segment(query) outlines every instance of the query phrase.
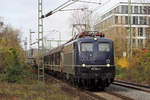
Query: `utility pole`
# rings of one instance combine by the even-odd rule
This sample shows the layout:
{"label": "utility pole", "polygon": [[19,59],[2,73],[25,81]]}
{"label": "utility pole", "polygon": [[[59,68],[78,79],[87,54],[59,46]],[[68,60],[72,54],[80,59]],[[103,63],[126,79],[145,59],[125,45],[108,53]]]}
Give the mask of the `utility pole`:
{"label": "utility pole", "polygon": [[29,31],[30,33],[29,45],[30,55],[31,60],[33,55],[31,54],[33,54],[32,49],[32,44],[33,46],[32,41],[32,34],[36,32],[32,32],[31,28]]}
{"label": "utility pole", "polygon": [[43,19],[41,17],[43,14],[43,0],[38,0],[38,80],[42,80],[44,83],[44,66],[43,59],[44,61],[43,56],[44,43],[43,40]]}
{"label": "utility pole", "polygon": [[131,23],[132,25],[131,20],[131,15],[132,11],[131,6],[131,0],[128,0],[128,24],[129,28],[128,37],[128,48],[127,46],[128,57],[131,57],[132,55],[132,30],[131,27],[132,29]]}
{"label": "utility pole", "polygon": [[31,51],[32,47],[31,43],[32,45],[32,37],[31,33],[32,35],[31,30],[30,28],[29,32],[30,30],[30,35],[29,46],[30,54],[30,58],[32,56]]}
{"label": "utility pole", "polygon": [[27,36],[24,41],[25,52],[25,56],[27,60],[27,53],[28,55],[27,50]]}

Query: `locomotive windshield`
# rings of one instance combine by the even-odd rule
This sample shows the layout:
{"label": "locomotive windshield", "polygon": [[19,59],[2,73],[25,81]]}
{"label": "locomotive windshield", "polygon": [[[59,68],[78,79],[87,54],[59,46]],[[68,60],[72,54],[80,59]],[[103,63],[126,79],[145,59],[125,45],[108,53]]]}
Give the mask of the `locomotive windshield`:
{"label": "locomotive windshield", "polygon": [[108,43],[99,43],[98,47],[100,52],[109,52],[110,50],[110,44]]}
{"label": "locomotive windshield", "polygon": [[88,51],[89,52],[93,52],[93,43],[81,43],[81,51],[84,52]]}

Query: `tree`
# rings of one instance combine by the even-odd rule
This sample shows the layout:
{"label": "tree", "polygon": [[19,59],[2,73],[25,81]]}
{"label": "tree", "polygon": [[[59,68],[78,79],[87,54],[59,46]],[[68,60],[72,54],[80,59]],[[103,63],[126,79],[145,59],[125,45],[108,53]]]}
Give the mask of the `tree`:
{"label": "tree", "polygon": [[94,29],[94,26],[96,23],[98,19],[98,17],[95,13],[96,16],[95,17],[92,13],[92,10],[88,8],[90,7],[86,6],[82,6],[82,8],[86,8],[82,10],[77,10],[73,11],[72,15],[70,19],[71,21],[70,20],[71,24],[71,28],[73,24],[74,25],[78,25],[73,28],[75,28],[74,32],[75,30],[75,33],[82,33],[80,32],[91,30],[93,27]]}
{"label": "tree", "polygon": [[1,31],[0,32],[0,62],[1,60],[0,65],[0,69],[1,71],[5,70],[5,68],[11,67],[13,64],[15,59],[12,57],[13,55],[10,50],[10,49],[14,49],[12,48],[16,49],[16,52],[18,52],[18,59],[20,63],[23,63],[24,62],[23,51],[23,50],[20,44],[19,30],[16,30],[11,27],[11,26],[6,25],[2,24],[4,25],[0,26]]}

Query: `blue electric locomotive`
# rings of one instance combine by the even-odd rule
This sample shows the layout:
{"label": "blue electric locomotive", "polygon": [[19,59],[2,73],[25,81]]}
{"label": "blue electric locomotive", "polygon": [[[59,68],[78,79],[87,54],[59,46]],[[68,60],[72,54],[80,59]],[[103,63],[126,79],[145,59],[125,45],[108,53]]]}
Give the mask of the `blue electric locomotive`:
{"label": "blue electric locomotive", "polygon": [[114,56],[113,45],[113,41],[110,39],[103,38],[104,35],[101,33],[96,32],[96,33],[83,32],[83,33],[76,36],[75,38],[63,45],[50,51],[47,55],[44,56],[44,62],[47,67],[46,67],[51,73],[64,79],[75,83],[78,85],[89,88],[101,88],[103,89],[108,86],[113,82],[115,75]]}

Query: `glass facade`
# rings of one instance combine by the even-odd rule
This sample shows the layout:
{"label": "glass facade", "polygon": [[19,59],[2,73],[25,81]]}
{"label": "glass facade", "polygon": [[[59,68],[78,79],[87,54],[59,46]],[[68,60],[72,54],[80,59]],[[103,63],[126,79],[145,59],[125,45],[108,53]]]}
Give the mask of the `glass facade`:
{"label": "glass facade", "polygon": [[[150,7],[148,6],[131,6],[131,10],[133,14],[150,14]],[[128,5],[122,5],[120,6],[119,6],[112,10],[116,13],[127,14],[128,14]],[[120,13],[120,11],[121,11],[121,12]]]}
{"label": "glass facade", "polygon": [[[149,18],[146,16],[132,16],[131,19],[131,24],[134,25],[146,25],[150,24],[150,18]],[[128,25],[129,19],[128,21],[129,17],[130,16],[115,16],[115,24],[116,24]],[[109,20],[110,20],[111,19],[106,19]],[[149,20],[149,21],[148,22],[148,20]],[[110,22],[111,21],[109,21],[109,22]]]}
{"label": "glass facade", "polygon": [[[120,5],[122,6],[118,6],[105,14],[101,17],[103,19],[111,15],[112,14],[128,14],[128,5]],[[150,7],[148,6],[131,6],[132,12],[132,14],[150,14]]]}
{"label": "glass facade", "polygon": [[[141,4],[135,4],[131,6],[132,12],[131,16],[131,20],[132,28],[134,28],[134,30],[133,34],[134,40],[133,40],[136,45],[135,46],[137,47],[142,44],[141,48],[142,47],[145,46],[141,43],[145,43],[145,39],[146,39],[148,35],[147,34],[146,27],[150,27],[150,4],[146,4],[142,6]],[[105,26],[106,23],[111,26],[110,23],[112,23],[112,26],[113,24],[115,28],[117,24],[118,25],[125,25],[123,26],[127,28],[129,23],[129,19],[130,17],[128,15],[128,7],[127,3],[125,4],[123,4],[119,5],[103,15],[101,18],[102,18],[103,21],[101,24],[104,24],[99,26],[105,30],[103,31],[107,30]],[[105,17],[105,20],[103,20],[104,19]],[[149,36],[150,38],[150,35]]]}

